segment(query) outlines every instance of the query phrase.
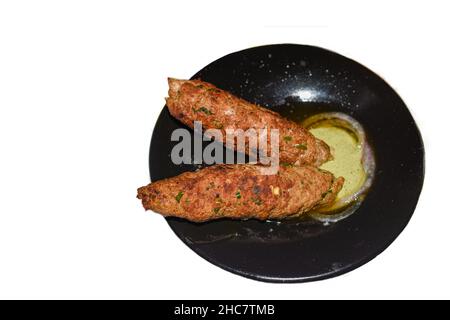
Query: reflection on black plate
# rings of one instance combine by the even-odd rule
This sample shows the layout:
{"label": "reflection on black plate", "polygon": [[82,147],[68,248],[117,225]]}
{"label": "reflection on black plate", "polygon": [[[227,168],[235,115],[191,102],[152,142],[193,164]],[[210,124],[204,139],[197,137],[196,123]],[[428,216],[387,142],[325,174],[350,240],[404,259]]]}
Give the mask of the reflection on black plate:
{"label": "reflection on black plate", "polygon": [[[180,239],[198,254],[212,263],[234,273],[258,280],[277,282],[300,282],[329,278],[349,271],[369,261],[388,247],[406,226],[412,215],[422,187],[424,175],[424,148],[419,131],[405,104],[389,85],[378,76],[363,66],[354,61],[327,50],[310,46],[284,44],[257,47],[230,54],[211,63],[192,77],[202,79],[249,101],[260,104],[294,120],[300,121],[313,114],[324,112],[342,112],[350,115],[362,124],[375,153],[376,165],[375,178],[371,189],[357,211],[349,217],[336,223],[324,223],[308,218],[278,222],[240,221],[221,220],[200,224],[196,224],[174,218],[167,218],[168,223]],[[170,141],[172,130],[184,126],[169,115],[166,106],[161,113],[154,129],[150,151],[150,172],[152,181],[174,176],[188,170],[193,171],[199,167],[192,165],[174,165],[170,160],[170,152],[175,142]]]}

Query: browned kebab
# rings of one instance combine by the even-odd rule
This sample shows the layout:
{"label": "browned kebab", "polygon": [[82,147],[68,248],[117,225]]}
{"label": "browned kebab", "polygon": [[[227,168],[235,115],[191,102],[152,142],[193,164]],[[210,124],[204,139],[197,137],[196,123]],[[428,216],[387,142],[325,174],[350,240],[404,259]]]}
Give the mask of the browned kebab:
{"label": "browned kebab", "polygon": [[193,172],[187,172],[172,178],[160,180],[138,189],[138,196],[146,210],[151,210],[166,216],[170,216],[182,218],[196,222],[200,222],[222,218],[243,219],[248,219],[252,218],[261,220],[272,219],[281,219],[294,215],[304,213],[314,208],[331,204],[342,187],[344,179],[335,177],[329,172],[310,166],[298,166],[280,167],[278,174],[268,175],[263,173],[264,167],[259,165],[239,164],[232,165],[216,165]]}
{"label": "browned kebab", "polygon": [[[309,165],[318,166],[331,159],[330,149],[323,141],[316,138],[299,124],[282,117],[274,112],[239,98],[226,91],[220,89],[209,83],[198,80],[180,80],[169,78],[169,96],[166,101],[170,114],[192,129],[195,121],[201,121],[204,129],[220,129],[224,140],[226,136],[225,129],[244,130],[253,129],[257,130],[266,128],[270,133],[271,129],[279,129],[279,162],[300,165]],[[270,155],[270,140],[265,152]],[[264,149],[266,146],[257,146]]]}

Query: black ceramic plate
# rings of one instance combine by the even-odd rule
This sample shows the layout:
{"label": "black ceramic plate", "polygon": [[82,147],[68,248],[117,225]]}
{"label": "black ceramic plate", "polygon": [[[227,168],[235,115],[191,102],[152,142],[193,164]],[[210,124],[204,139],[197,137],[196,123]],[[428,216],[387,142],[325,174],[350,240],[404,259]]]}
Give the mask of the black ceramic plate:
{"label": "black ceramic plate", "polygon": [[[312,46],[283,44],[252,48],[230,54],[213,62],[195,74],[192,78],[200,78],[247,100],[267,107],[291,118],[299,120],[311,114],[329,111],[337,111],[346,113],[357,119],[364,127],[375,152],[376,162],[376,173],[374,182],[367,196],[357,211],[349,217],[336,223],[326,224],[310,219],[278,222],[240,221],[222,220],[200,224],[196,224],[174,218],[167,219],[170,226],[180,239],[195,252],[210,262],[224,269],[243,276],[263,281],[278,282],[299,282],[317,280],[336,276],[354,269],[371,260],[389,246],[405,227],[413,214],[423,184],[424,172],[424,151],[420,133],[409,111],[401,99],[385,81],[361,64],[333,52]],[[193,171],[199,167],[187,165],[176,166],[170,160],[170,152],[175,143],[170,141],[172,130],[184,126],[168,114],[167,106],[163,108],[155,127],[151,141],[150,156],[151,181],[174,176],[188,170]]]}

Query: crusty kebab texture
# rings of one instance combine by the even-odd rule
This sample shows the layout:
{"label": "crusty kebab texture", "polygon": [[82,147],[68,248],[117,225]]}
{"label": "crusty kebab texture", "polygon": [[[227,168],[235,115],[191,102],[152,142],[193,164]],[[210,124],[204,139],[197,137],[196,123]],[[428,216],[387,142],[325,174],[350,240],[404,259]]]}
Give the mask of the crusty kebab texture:
{"label": "crusty kebab texture", "polygon": [[[248,102],[220,89],[209,83],[198,80],[180,80],[169,78],[169,96],[166,101],[170,114],[188,126],[192,128],[194,121],[201,121],[204,129],[220,129],[225,140],[225,129],[239,129],[246,130],[252,128],[256,130],[266,128],[279,130],[279,162],[283,163],[318,166],[331,159],[330,149],[327,144],[316,138],[300,125],[282,117],[277,113]],[[265,151],[270,155],[270,141]],[[248,153],[248,150],[240,150]],[[258,147],[264,150],[263,146]]]}
{"label": "crusty kebab texture", "polygon": [[195,222],[202,222],[221,218],[244,219],[252,218],[261,220],[274,219],[281,219],[294,215],[304,213],[314,208],[331,204],[342,187],[344,179],[340,178],[335,179],[331,173],[311,166],[298,166],[280,167],[278,173],[273,175],[262,174],[262,165],[235,164],[233,165],[216,165],[193,172],[186,172],[176,177],[160,180],[138,189],[138,198],[142,200],[143,205],[146,210],[152,210],[166,216],[170,216],[182,218]]}

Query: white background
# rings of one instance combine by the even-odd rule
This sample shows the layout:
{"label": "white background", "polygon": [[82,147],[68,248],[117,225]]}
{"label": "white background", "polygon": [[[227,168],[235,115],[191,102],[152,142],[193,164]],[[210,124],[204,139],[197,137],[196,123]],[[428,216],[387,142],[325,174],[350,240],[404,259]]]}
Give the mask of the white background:
{"label": "white background", "polygon": [[[354,298],[450,298],[450,232],[448,152],[449,140],[449,22],[446,1],[328,1],[242,1],[2,1],[0,5],[0,298],[263,298],[267,299]],[[143,210],[136,197],[136,187],[149,183],[148,160],[149,138],[167,92],[166,76],[188,78],[208,63],[228,53],[258,45],[284,42],[316,45],[331,49],[359,61],[385,78],[397,91],[409,107],[421,130],[426,147],[426,180],[417,209],[408,227],[384,253],[363,267],[337,278],[309,284],[266,284],[236,276],[209,264],[190,250],[175,236],[161,216]]]}

